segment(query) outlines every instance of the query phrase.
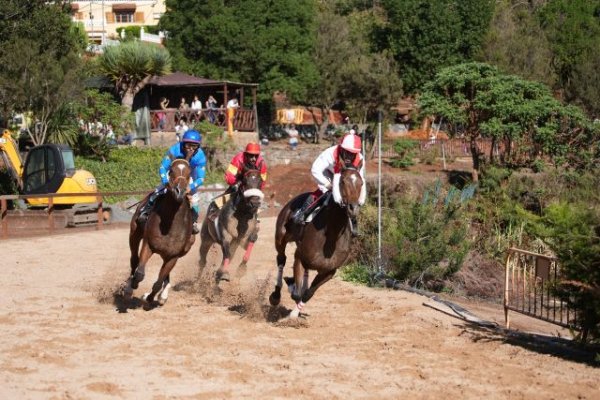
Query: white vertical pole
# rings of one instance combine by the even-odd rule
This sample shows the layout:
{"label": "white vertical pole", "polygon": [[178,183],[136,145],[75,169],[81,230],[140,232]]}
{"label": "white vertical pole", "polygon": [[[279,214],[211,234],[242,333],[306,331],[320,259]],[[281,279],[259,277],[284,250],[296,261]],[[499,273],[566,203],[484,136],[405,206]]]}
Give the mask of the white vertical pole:
{"label": "white vertical pole", "polygon": [[377,147],[378,151],[378,244],[377,261],[378,273],[382,273],[382,254],[381,256],[382,238],[381,229],[382,225],[381,184],[381,180],[382,174],[381,170],[382,162],[382,114],[381,110],[378,114],[378,143]]}
{"label": "white vertical pole", "polygon": [[102,24],[102,28],[101,45],[104,46],[105,44],[105,16],[104,7],[105,3],[104,0],[102,0],[102,7],[101,16]]}

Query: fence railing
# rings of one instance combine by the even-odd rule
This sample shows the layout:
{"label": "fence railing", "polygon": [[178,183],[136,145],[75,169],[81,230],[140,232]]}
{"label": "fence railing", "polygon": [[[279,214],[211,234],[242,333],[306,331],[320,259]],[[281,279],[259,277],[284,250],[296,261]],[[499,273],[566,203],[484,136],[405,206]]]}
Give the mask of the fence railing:
{"label": "fence railing", "polygon": [[[419,143],[416,156],[420,158],[427,154],[431,154],[437,157],[443,157],[449,159],[464,157],[471,157],[470,142],[463,139],[450,139],[444,140],[436,139],[434,140],[413,140]],[[477,141],[478,151],[485,156],[489,156],[494,142],[490,139],[481,139]],[[381,152],[382,158],[389,158],[398,157],[399,155],[392,147]],[[499,156],[504,151],[502,142],[497,142],[494,151],[495,156]],[[378,157],[377,148],[373,157]]]}
{"label": "fence railing", "polygon": [[[174,131],[180,120],[184,118],[189,127],[200,121],[207,121],[219,127],[225,128],[227,125],[226,108],[219,108],[217,109],[209,109],[195,110],[189,109],[182,111],[176,109],[156,110],[150,110],[150,127],[151,131]],[[257,127],[255,114],[253,109],[240,108],[236,110],[233,120],[233,129],[240,131],[256,131]]]}
{"label": "fence railing", "polygon": [[[22,217],[30,217],[37,218],[47,216],[46,232],[51,235],[56,229],[57,223],[62,211],[56,208],[54,204],[54,198],[61,197],[81,197],[83,193],[50,193],[52,194],[18,195],[0,195],[0,239],[7,239],[9,236],[9,226],[11,217],[17,218]],[[96,202],[88,203],[91,208],[96,209],[95,213],[96,229],[102,229],[104,224],[105,212],[108,207],[105,207],[104,198],[107,196],[133,196],[146,195],[154,189],[149,189],[142,191],[130,191],[100,192],[88,195],[96,198]],[[48,205],[42,208],[21,210],[9,210],[8,203],[10,201],[33,199],[48,198]],[[196,192],[221,192],[223,189],[215,188],[199,188]],[[25,230],[31,228],[31,224],[24,224],[24,226],[17,226],[17,228]],[[84,197],[88,197],[87,193]]]}
{"label": "fence railing", "polygon": [[567,328],[579,329],[576,312],[569,305],[554,294],[554,288],[560,281],[560,267],[556,258],[514,248],[509,248],[505,268],[504,310],[506,327],[510,328],[509,310],[517,312]]}

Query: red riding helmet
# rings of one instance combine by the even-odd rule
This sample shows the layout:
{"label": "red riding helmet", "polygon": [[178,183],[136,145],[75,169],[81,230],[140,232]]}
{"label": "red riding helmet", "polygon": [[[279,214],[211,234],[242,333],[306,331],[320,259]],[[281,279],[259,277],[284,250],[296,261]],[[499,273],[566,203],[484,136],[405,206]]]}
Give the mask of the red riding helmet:
{"label": "red riding helmet", "polygon": [[252,142],[248,143],[245,149],[245,153],[255,155],[259,155],[260,153],[260,145],[256,143]]}

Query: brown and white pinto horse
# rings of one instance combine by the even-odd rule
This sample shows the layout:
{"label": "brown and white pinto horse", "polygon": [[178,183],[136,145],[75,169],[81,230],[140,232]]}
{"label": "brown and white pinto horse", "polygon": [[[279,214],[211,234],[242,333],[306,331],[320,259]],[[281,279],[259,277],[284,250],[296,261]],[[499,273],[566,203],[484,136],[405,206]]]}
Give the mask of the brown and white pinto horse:
{"label": "brown and white pinto horse", "polygon": [[245,247],[245,253],[242,261],[238,267],[238,272],[243,272],[250,257],[253,246],[258,237],[258,229],[257,213],[265,194],[260,189],[262,182],[260,171],[253,169],[244,170],[241,184],[219,211],[213,221],[210,217],[211,210],[215,205],[211,204],[202,225],[200,234],[201,239],[199,267],[201,273],[206,265],[207,254],[212,245],[217,243],[221,246],[223,259],[216,276],[217,283],[221,280],[229,281],[229,265],[239,245]]}
{"label": "brown and white pinto horse", "polygon": [[157,280],[153,285],[151,293],[146,293],[142,298],[152,305],[157,294],[159,295],[158,304],[162,305],[167,301],[170,284],[170,273],[179,258],[185,255],[190,250],[196,238],[192,233],[193,218],[187,193],[191,172],[189,161],[182,159],[177,159],[172,162],[169,171],[169,181],[166,188],[166,193],[158,198],[145,223],[139,224],[137,220],[142,207],[148,200],[149,195],[139,204],[131,220],[129,242],[131,253],[130,263],[131,275],[127,282],[125,289],[125,295],[129,298],[144,278],[146,263],[154,253],[160,255],[163,261]]}
{"label": "brown and white pinto horse", "polygon": [[[289,278],[285,279],[296,305],[295,309],[291,312],[290,317],[298,317],[304,306],[312,297],[318,288],[332,278],[337,270],[347,258],[351,248],[351,219],[357,217],[359,212],[359,201],[363,187],[363,181],[359,172],[355,167],[345,167],[333,180],[332,197],[314,217],[303,226],[299,226],[293,222],[292,216],[297,209],[301,207],[309,193],[302,194],[288,202],[279,214],[277,219],[275,237],[275,244],[277,255],[278,274],[275,289],[269,297],[270,304],[274,306],[279,304],[281,297],[281,290],[283,282],[283,271],[286,261],[285,249],[287,244],[293,240],[296,244],[296,249],[294,254],[293,279]],[[308,270],[314,270],[318,273],[308,287]]]}

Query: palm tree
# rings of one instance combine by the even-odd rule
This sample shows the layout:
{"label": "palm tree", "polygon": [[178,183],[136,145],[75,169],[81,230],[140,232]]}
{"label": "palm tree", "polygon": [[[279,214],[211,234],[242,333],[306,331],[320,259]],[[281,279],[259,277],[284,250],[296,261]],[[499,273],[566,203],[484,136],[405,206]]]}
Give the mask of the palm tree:
{"label": "palm tree", "polygon": [[99,63],[102,70],[111,80],[115,84],[115,88],[118,94],[121,98],[121,105],[130,112],[133,104],[134,97],[148,82],[153,75],[164,75],[170,72],[171,68],[171,57],[168,51],[161,47],[151,44],[138,41],[120,43],[122,44],[116,46],[109,46],[105,47],[104,52],[99,58]]}

